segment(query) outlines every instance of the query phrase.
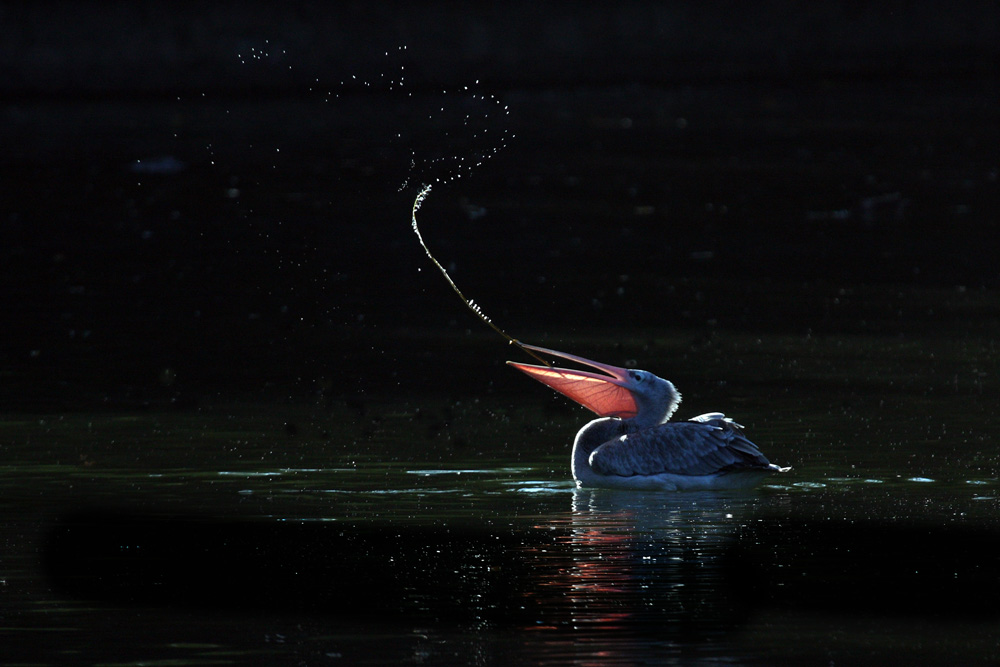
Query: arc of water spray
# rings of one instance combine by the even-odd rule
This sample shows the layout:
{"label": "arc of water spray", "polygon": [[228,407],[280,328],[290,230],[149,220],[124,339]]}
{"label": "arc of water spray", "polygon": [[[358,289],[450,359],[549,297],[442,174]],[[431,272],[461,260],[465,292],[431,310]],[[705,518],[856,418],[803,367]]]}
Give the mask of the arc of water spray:
{"label": "arc of water spray", "polygon": [[411,214],[412,227],[421,245],[428,257],[441,273],[453,290],[468,308],[480,319],[500,335],[507,339],[509,343],[516,346],[527,354],[546,366],[551,367],[551,363],[524,346],[521,342],[508,334],[499,327],[486,315],[478,304],[464,295],[443,266],[432,254],[424,240],[418,226],[416,214],[431,189],[431,184],[423,186],[414,201]]}

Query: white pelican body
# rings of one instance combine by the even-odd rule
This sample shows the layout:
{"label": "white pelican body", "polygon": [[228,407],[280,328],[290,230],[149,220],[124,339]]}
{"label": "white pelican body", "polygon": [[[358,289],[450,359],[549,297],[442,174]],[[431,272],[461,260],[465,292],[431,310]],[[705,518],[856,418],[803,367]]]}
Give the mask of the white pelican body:
{"label": "white pelican body", "polygon": [[587,424],[578,432],[573,446],[572,471],[578,486],[651,490],[693,490],[746,488],[754,486],[769,474],[789,470],[770,463],[755,445],[743,435],[743,427],[720,413],[708,413],[683,422],[668,422],[680,402],[680,395],[671,383],[646,371],[619,368],[561,352],[525,345],[531,350],[572,360],[598,369],[607,374],[507,362],[513,366],[595,412],[602,417]]}

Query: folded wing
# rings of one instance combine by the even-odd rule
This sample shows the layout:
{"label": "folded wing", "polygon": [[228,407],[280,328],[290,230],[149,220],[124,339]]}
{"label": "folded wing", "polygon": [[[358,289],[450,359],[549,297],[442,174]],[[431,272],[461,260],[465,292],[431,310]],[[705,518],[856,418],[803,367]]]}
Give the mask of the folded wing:
{"label": "folded wing", "polygon": [[671,422],[621,436],[595,448],[590,457],[590,466],[598,474],[628,476],[668,473],[684,475],[706,475],[743,469],[770,468],[770,463],[757,447],[743,435],[743,427],[719,413],[709,413],[684,422]]}

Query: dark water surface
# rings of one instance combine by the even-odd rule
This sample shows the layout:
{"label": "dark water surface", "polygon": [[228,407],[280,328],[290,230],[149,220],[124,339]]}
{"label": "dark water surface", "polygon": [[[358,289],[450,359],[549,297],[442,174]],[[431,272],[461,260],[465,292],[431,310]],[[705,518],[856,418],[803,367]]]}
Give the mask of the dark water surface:
{"label": "dark water surface", "polygon": [[[503,366],[516,353],[466,312],[427,263],[408,228],[413,191],[398,192],[412,148],[457,156],[467,140],[412,120],[447,100],[425,90],[416,102],[355,95],[330,115],[311,100],[31,103],[5,109],[12,147],[4,161],[3,298],[10,324],[4,328],[0,434],[0,641],[11,664],[723,664],[994,663],[1000,659],[997,543],[1000,484],[996,449],[1000,312],[995,254],[986,244],[997,212],[997,110],[983,101],[983,80],[926,80],[504,91],[519,139],[465,182],[436,189],[422,211],[425,236],[462,286],[503,326],[527,342],[650,370],[674,381],[684,396],[680,418],[720,409],[742,423],[772,461],[793,469],[746,494],[637,493],[575,490],[569,471],[570,441],[587,415]],[[176,157],[178,170],[140,174],[130,167],[137,158]]]}
{"label": "dark water surface", "polygon": [[[980,370],[995,354],[985,341],[930,337],[916,341],[867,337],[791,340],[719,334],[710,346],[750,366],[718,391],[771,458],[794,469],[747,494],[639,493],[575,489],[569,477],[569,440],[584,415],[544,401],[516,400],[490,393],[456,402],[430,395],[375,399],[363,408],[322,400],[265,404],[209,402],[197,409],[8,416],[4,423],[4,632],[27,662],[102,661],[112,653],[116,664],[227,664],[257,661],[324,663],[520,662],[575,663],[849,661],[887,655],[930,662],[952,654],[971,662],[998,658],[996,610],[981,597],[997,591],[996,521],[1000,482],[984,426],[994,420],[996,379]],[[709,405],[714,388],[694,385],[690,402]],[[886,569],[878,554],[901,543],[906,547]],[[681,358],[678,373],[693,373],[703,364]]]}

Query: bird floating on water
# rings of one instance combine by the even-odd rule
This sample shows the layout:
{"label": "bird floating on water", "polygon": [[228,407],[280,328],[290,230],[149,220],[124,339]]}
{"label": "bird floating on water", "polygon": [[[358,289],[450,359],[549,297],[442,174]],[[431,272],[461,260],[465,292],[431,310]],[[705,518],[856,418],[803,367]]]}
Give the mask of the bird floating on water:
{"label": "bird floating on water", "polygon": [[582,427],[575,438],[572,456],[572,472],[578,486],[654,490],[735,489],[755,486],[770,474],[790,470],[770,463],[757,446],[744,436],[743,427],[720,413],[707,413],[685,421],[669,422],[682,398],[672,383],[647,371],[615,367],[578,356],[531,345],[520,344],[533,352],[565,359],[597,369],[601,373],[511,362],[507,363],[601,416]]}
{"label": "bird floating on water", "polygon": [[[683,422],[667,422],[680,403],[680,395],[671,383],[646,371],[625,369],[593,361],[577,356],[523,343],[509,335],[486,316],[481,307],[465,296],[427,246],[419,229],[416,214],[432,187],[426,184],[415,198],[411,214],[412,228],[425,252],[457,295],[476,316],[511,343],[545,365],[539,366],[512,362],[508,363],[598,414],[601,418],[588,423],[577,434],[573,447],[572,472],[579,486],[637,489],[727,489],[752,487],[769,474],[790,470],[770,463],[753,443],[743,435],[743,427],[720,413],[707,413]],[[540,355],[560,357],[598,369],[605,374],[551,367]]]}

